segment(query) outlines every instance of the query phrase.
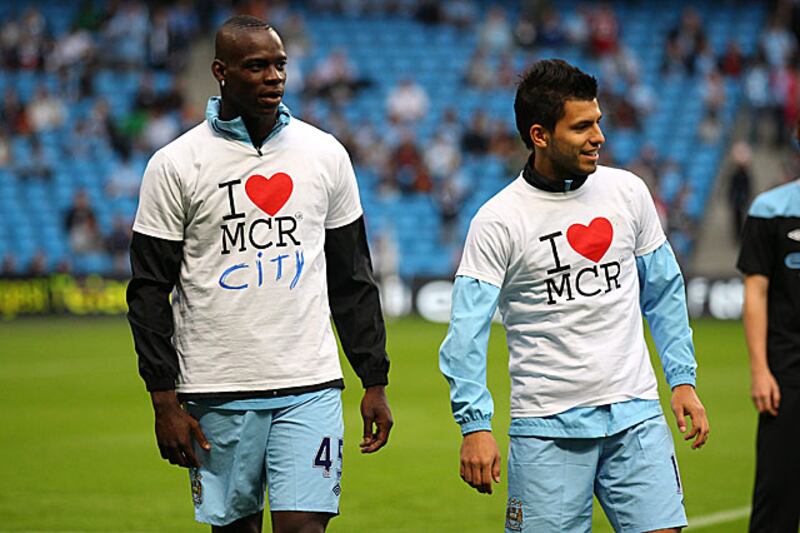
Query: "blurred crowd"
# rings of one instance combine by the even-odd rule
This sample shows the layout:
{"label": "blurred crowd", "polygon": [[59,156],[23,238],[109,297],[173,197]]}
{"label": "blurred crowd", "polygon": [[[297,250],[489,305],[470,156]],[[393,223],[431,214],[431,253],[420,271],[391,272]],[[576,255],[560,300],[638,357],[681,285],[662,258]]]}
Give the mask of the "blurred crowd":
{"label": "blurred crowd", "polygon": [[[208,39],[221,11],[248,13],[268,19],[280,31],[290,57],[287,92],[303,103],[294,114],[335,134],[348,149],[356,166],[375,178],[374,189],[382,199],[414,194],[430,195],[440,212],[442,244],[458,244],[464,225],[463,209],[476,187],[463,170],[465,161],[490,157],[501,162],[509,179],[517,175],[527,157],[510,116],[498,120],[480,109],[465,118],[457,110],[458,102],[444,109],[431,109],[431,100],[424,87],[411,77],[403,78],[385,93],[385,124],[346,120],[344,110],[359,93],[381,82],[364,76],[345,48],[331,49],[311,63],[315,37],[290,2],[183,0],[171,2],[96,2],[84,0],[68,30],[55,37],[41,11],[31,6],[0,22],[0,63],[3,71],[51,73],[57,83],[34,85],[32,94],[20,94],[14,84],[7,84],[0,102],[0,116],[7,126],[0,133],[0,170],[9,169],[22,181],[51,181],[59,158],[90,159],[103,147],[110,147],[115,162],[105,179],[106,198],[136,198],[141,172],[141,160],[202,119],[202,111],[189,107],[183,74],[191,48],[198,38]],[[462,74],[464,86],[492,97],[492,91],[513,92],[519,69],[519,53],[529,57],[569,50],[597,62],[605,128],[641,133],[646,119],[658,106],[656,89],[643,81],[637,52],[624,46],[622,29],[611,3],[585,2],[566,14],[551,0],[525,0],[513,15],[501,5],[485,7],[475,0],[309,0],[306,7],[314,12],[348,16],[403,16],[425,25],[449,25],[462,34],[475,36],[476,45]],[[750,142],[786,142],[787,126],[800,114],[800,72],[798,68],[798,3],[786,0],[775,2],[757,53],[747,58],[736,41],[729,42],[720,55],[711,50],[701,15],[689,4],[666,39],[661,75],[691,77],[699,81],[706,111],[699,131],[703,142],[717,143],[723,134],[718,113],[728,97],[725,80],[739,79],[748,108],[758,120],[751,121]],[[615,162],[612,137],[602,152],[603,164],[623,164],[649,182],[665,228],[693,240],[697,222],[686,215],[685,203],[691,192],[683,167],[648,144],[630,161]],[[111,254],[117,274],[127,273],[126,249],[131,220],[117,217],[110,228],[99,229],[88,194],[79,190],[62,217],[73,254]],[[116,109],[96,92],[98,73],[109,70],[119,76],[137,72],[138,84],[131,109]],[[11,254],[2,260],[1,273],[36,273],[47,261],[38,255],[27,265],[18,265]],[[67,145],[66,153],[55,153],[44,139],[48,132],[80,139]],[[441,117],[431,135],[420,139],[417,125],[431,111]],[[15,138],[27,139],[29,157],[15,159],[12,143]],[[662,182],[682,183],[668,202],[660,197]],[[318,102],[330,110],[320,119],[316,112]],[[70,270],[68,259],[54,268]],[[73,123],[66,118],[80,108]],[[376,242],[388,237],[374,234]]]}

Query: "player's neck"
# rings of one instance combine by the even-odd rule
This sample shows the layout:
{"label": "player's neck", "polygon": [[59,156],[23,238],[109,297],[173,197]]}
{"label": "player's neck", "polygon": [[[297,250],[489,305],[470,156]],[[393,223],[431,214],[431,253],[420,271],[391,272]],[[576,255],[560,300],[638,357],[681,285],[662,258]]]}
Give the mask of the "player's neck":
{"label": "player's neck", "polygon": [[219,119],[226,121],[241,117],[244,124],[247,130],[251,140],[256,147],[260,147],[266,138],[273,129],[277,121],[277,107],[273,113],[266,115],[248,115],[229,103],[223,98],[220,104]]}
{"label": "player's neck", "polygon": [[568,175],[559,175],[561,174],[554,166],[551,160],[541,156],[533,158],[533,170],[548,183],[553,186],[558,187],[567,179],[572,179],[575,177]]}

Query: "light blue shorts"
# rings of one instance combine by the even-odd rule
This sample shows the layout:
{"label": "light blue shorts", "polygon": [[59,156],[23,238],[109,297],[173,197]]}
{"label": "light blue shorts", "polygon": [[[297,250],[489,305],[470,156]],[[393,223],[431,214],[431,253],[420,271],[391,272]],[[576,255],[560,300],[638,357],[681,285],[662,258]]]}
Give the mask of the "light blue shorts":
{"label": "light blue shorts", "polygon": [[343,430],[341,390],[333,388],[309,395],[304,401],[282,408],[259,410],[233,410],[212,408],[195,404],[186,405],[189,412],[197,419],[211,447],[208,452],[194,445],[201,467],[189,470],[196,521],[215,525],[225,525],[263,510],[265,503],[265,490],[269,486],[269,507],[271,511],[300,511],[338,514],[342,471]]}
{"label": "light blue shorts", "polygon": [[646,420],[612,436],[597,439],[518,437],[511,437],[508,465],[509,494],[505,532],[570,533],[591,531],[593,493],[597,498],[615,531],[637,533],[687,525],[683,502],[683,492],[671,434],[663,415]]}

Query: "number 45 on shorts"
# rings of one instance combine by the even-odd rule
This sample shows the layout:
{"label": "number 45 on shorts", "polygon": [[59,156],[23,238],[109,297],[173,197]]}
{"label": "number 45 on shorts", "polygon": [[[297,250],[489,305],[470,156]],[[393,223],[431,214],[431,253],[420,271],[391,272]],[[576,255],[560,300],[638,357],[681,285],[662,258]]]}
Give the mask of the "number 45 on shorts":
{"label": "number 45 on shorts", "polygon": [[343,453],[343,439],[337,439],[327,436],[322,439],[313,463],[314,468],[323,468],[322,476],[328,479],[331,475],[331,469],[334,463],[331,452],[332,445],[332,441],[338,442],[337,460],[338,464],[337,473],[337,477],[341,478]]}

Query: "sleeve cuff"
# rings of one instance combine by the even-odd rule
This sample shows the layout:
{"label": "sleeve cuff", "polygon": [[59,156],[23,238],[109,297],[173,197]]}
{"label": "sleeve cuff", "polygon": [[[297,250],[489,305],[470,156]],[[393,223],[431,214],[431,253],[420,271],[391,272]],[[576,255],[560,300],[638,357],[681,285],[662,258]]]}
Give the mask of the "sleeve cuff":
{"label": "sleeve cuff", "polygon": [[476,420],[465,422],[460,424],[462,435],[465,435],[479,431],[491,431],[491,419],[482,419],[480,420]]}
{"label": "sleeve cuff", "polygon": [[678,386],[687,384],[692,386],[696,388],[696,375],[693,373],[682,373],[669,377],[668,382],[671,390]]}
{"label": "sleeve cuff", "polygon": [[374,386],[384,386],[388,385],[388,374],[384,373],[378,374],[377,372],[376,374],[368,376],[362,379],[362,385],[364,389]]}

